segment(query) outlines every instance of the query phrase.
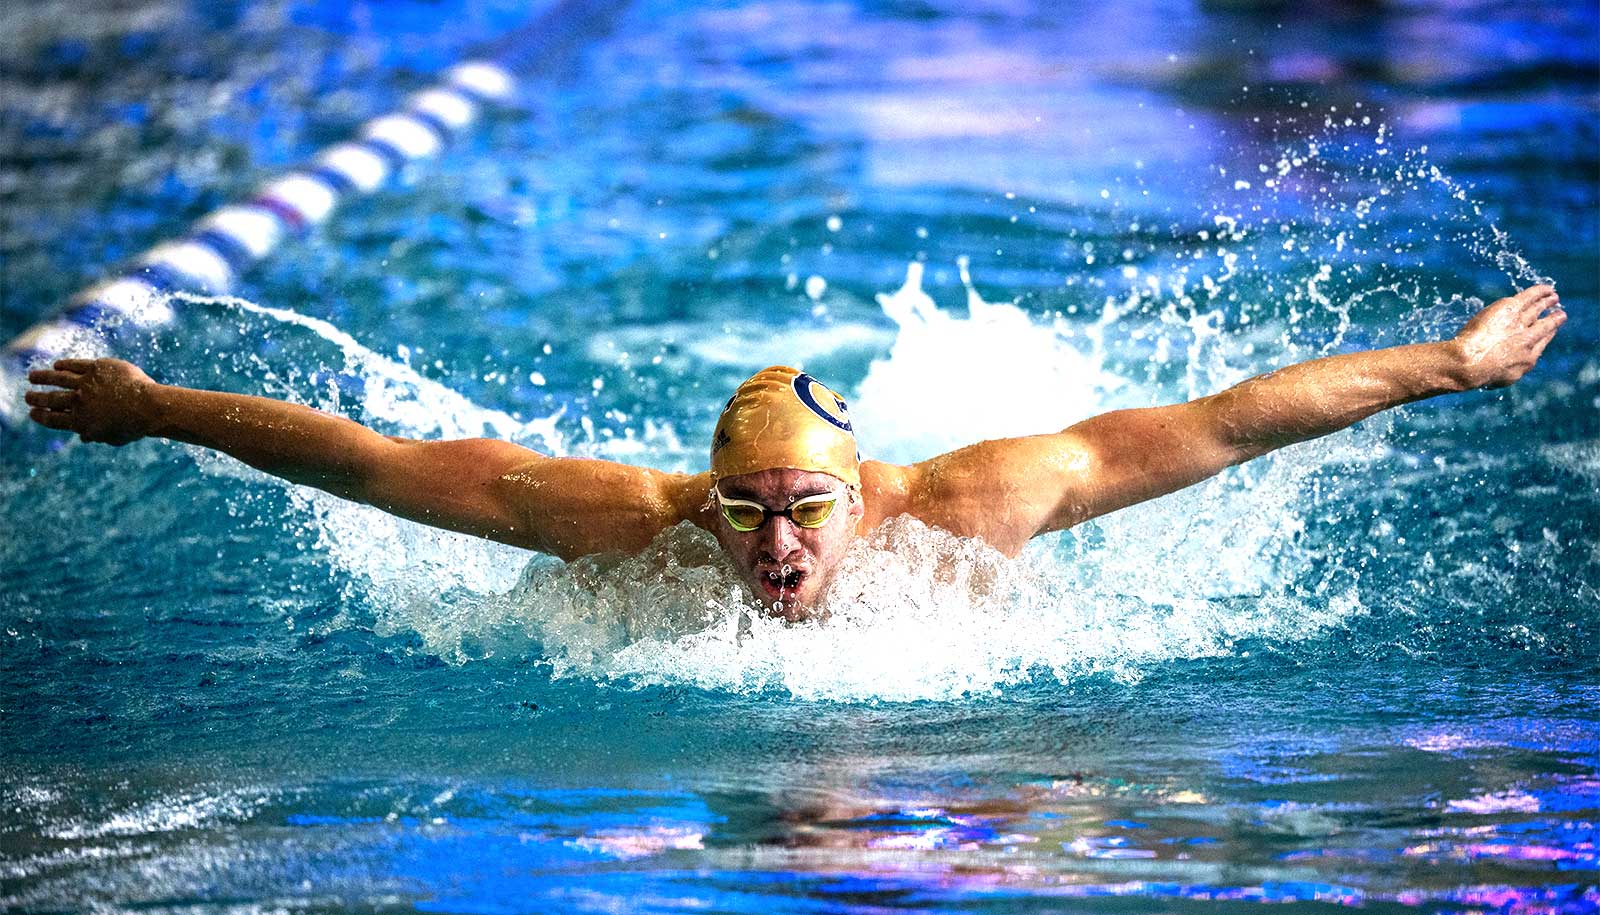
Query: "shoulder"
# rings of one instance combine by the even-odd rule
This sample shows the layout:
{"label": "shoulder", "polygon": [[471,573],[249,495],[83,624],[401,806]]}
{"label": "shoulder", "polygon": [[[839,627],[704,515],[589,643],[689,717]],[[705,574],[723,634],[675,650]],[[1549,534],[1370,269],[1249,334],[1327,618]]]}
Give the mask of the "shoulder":
{"label": "shoulder", "polygon": [[1045,530],[1060,529],[1053,522],[1062,504],[1080,502],[1083,489],[1092,482],[1093,457],[1072,434],[1057,433],[980,442],[904,468],[883,464],[871,477],[863,466],[864,490],[870,478],[876,487],[868,492],[868,519],[872,524],[903,513],[961,536],[981,538],[1012,556],[1032,537]]}
{"label": "shoulder", "polygon": [[705,530],[714,531],[715,514],[711,492],[713,481],[710,472],[694,474],[658,472],[656,478],[656,486],[664,503],[668,505],[673,524],[686,520]]}
{"label": "shoulder", "polygon": [[862,528],[869,530],[888,519],[909,512],[917,487],[917,471],[915,467],[890,464],[879,461],[865,461],[860,465],[861,490],[865,511]]}

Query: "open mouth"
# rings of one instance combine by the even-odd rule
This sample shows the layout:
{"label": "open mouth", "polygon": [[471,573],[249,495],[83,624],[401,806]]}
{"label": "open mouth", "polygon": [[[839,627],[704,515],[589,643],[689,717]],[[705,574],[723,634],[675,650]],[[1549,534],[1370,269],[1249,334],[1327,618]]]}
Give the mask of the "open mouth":
{"label": "open mouth", "polygon": [[801,570],[786,568],[761,571],[758,576],[761,587],[768,596],[775,598],[787,596],[793,597],[796,590],[804,580],[807,573]]}

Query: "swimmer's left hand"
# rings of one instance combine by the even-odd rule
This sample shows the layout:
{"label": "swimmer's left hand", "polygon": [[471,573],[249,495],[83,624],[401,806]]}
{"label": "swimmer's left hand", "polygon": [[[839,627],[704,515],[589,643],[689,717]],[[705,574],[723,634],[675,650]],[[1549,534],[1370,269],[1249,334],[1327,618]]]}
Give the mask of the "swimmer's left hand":
{"label": "swimmer's left hand", "polygon": [[1500,388],[1516,382],[1531,369],[1566,318],[1554,289],[1541,284],[1495,302],[1474,315],[1450,343],[1461,360],[1464,385],[1469,388]]}

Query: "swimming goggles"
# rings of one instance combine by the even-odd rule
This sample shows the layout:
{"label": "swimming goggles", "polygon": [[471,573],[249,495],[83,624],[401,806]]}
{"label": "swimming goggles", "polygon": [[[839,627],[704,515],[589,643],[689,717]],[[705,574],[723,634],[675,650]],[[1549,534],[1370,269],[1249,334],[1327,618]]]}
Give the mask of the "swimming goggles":
{"label": "swimming goggles", "polygon": [[785,509],[775,510],[755,501],[727,498],[716,487],[715,494],[724,517],[737,532],[749,532],[760,529],[770,517],[785,517],[798,526],[809,529],[819,528],[827,522],[833,513],[842,494],[838,492],[830,492],[801,497],[792,502]]}

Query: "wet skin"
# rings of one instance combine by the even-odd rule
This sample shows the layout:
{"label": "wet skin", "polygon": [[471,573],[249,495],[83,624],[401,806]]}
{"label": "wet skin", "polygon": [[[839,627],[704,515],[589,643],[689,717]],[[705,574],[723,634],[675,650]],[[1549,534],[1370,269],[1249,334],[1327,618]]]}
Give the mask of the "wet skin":
{"label": "wet skin", "polygon": [[864,509],[861,497],[849,492],[841,479],[825,473],[780,468],[726,478],[718,484],[725,497],[756,501],[773,510],[781,510],[797,499],[820,493],[838,492],[842,501],[822,526],[810,529],[797,525],[790,518],[773,516],[752,532],[737,532],[718,511],[714,533],[754,594],[769,606],[771,614],[792,621],[806,619],[831,583],[838,564],[856,537]]}

